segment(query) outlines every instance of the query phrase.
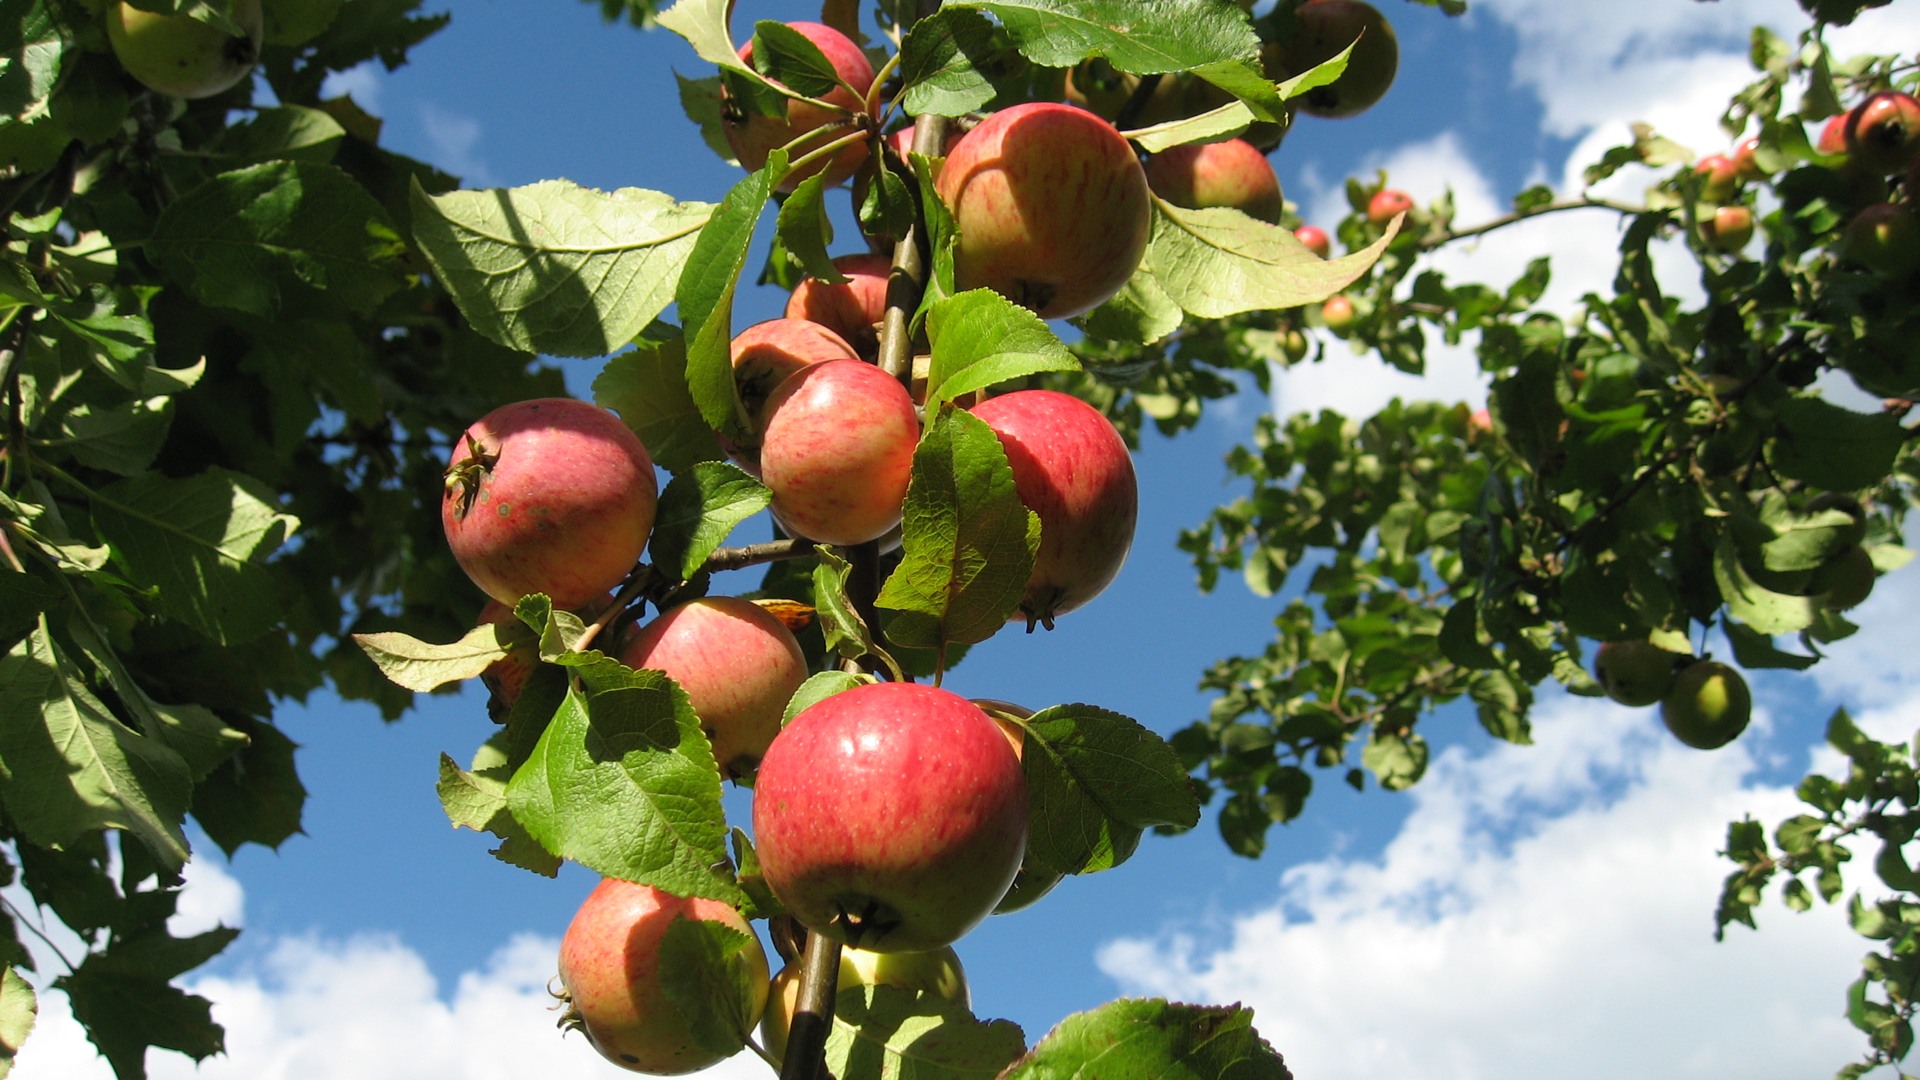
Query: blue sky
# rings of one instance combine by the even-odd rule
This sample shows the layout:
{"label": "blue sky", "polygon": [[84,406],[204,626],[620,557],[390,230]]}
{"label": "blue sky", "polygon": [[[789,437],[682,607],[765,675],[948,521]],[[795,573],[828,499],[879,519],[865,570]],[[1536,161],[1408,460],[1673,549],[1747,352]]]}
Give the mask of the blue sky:
{"label": "blue sky", "polygon": [[[1811,676],[1759,678],[1756,728],[1728,750],[1708,756],[1674,745],[1652,712],[1544,695],[1534,748],[1493,746],[1467,716],[1442,716],[1424,727],[1439,752],[1430,776],[1409,795],[1355,794],[1326,774],[1302,822],[1274,834],[1261,862],[1229,856],[1209,823],[1185,838],[1149,838],[1130,864],[1068,883],[1032,910],[991,920],[960,943],[979,1015],[1017,1020],[1033,1042],[1065,1014],[1129,992],[1254,1005],[1257,1025],[1302,1077],[1617,1076],[1825,1076],[1861,1046],[1839,1016],[1863,946],[1833,909],[1796,917],[1775,903],[1762,912],[1763,932],[1710,937],[1725,823],[1748,813],[1772,822],[1792,812],[1790,787],[1813,761],[1825,717],[1842,702],[1885,737],[1920,727],[1920,674],[1887,627],[1912,618],[1920,571],[1886,579],[1860,616],[1867,630]],[[229,1054],[199,1069],[202,1077],[616,1076],[580,1039],[561,1040],[544,996],[556,941],[593,877],[574,868],[552,882],[494,862],[482,837],[449,829],[432,789],[439,752],[465,758],[489,729],[478,694],[431,698],[399,725],[327,699],[282,710],[311,793],[305,831],[280,850],[193,864],[182,930],[224,921],[247,929],[227,954],[189,980],[228,1027]],[[1273,158],[1287,193],[1318,224],[1337,218],[1344,176],[1383,168],[1422,201],[1452,188],[1464,222],[1490,218],[1525,183],[1571,184],[1581,167],[1642,119],[1705,154],[1732,144],[1715,124],[1728,93],[1746,80],[1745,31],[1756,21],[1797,28],[1792,0],[1630,0],[1599,6],[1558,0],[1476,0],[1467,19],[1382,0],[1402,39],[1402,77],[1383,103],[1359,119],[1302,123]],[[600,24],[596,6],[572,0],[451,0],[452,24],[399,72],[356,71],[341,84],[386,121],[385,143],[489,187],[565,177],[590,187],[651,187],[683,198],[715,199],[737,178],[678,116],[672,72],[709,73],[677,37]],[[1171,733],[1205,711],[1194,683],[1211,660],[1261,647],[1279,601],[1254,599],[1232,581],[1202,597],[1172,539],[1231,493],[1218,460],[1268,403],[1247,395],[1175,442],[1150,437],[1137,458],[1144,506],[1133,557],[1110,593],[1048,635],[1001,634],[954,671],[951,688],[1035,705],[1089,700]],[[1327,361],[1278,380],[1275,407],[1369,411],[1394,394],[1475,401],[1480,387],[1464,351],[1436,353],[1427,380],[1403,378],[1335,343]],[[1441,256],[1448,271],[1504,283],[1541,250],[1557,254],[1554,297],[1603,286],[1613,267],[1611,223],[1565,216]],[[108,1078],[54,993],[13,1074],[25,1080]],[[1841,50],[1920,42],[1920,16],[1899,4],[1834,37]],[[810,5],[742,2],[743,17],[805,19]],[[735,324],[777,314],[780,295],[744,294]],[[193,1075],[186,1058],[152,1055],[156,1078]],[[716,1070],[722,1076],[768,1075],[746,1054]],[[1631,199],[1649,178],[1627,174],[1610,190]],[[582,394],[598,364],[571,361]]]}

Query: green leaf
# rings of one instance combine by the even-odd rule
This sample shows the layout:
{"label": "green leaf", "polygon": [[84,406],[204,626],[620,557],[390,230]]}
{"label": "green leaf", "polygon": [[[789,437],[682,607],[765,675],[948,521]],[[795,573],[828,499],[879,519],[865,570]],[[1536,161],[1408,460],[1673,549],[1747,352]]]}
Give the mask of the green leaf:
{"label": "green leaf", "polygon": [[982,72],[999,63],[1004,47],[996,37],[992,24],[980,13],[955,7],[943,7],[933,15],[915,22],[901,44],[902,107],[913,116],[928,114],[957,117],[985,107],[995,98],[996,90]]}
{"label": "green leaf", "polygon": [[273,159],[285,159],[325,163],[332,161],[347,133],[333,116],[323,110],[301,106],[287,105],[258,110],[251,116],[226,129],[214,143],[213,153],[250,163]]}
{"label": "green leaf", "polygon": [[1026,864],[1046,872],[1082,874],[1112,868],[1129,858],[1145,828],[1163,825],[1189,829],[1199,821],[1199,804],[1188,777],[1171,747],[1153,732],[1126,716],[1090,705],[1072,704],[1047,708],[1025,721],[1022,760],[1032,802]]}
{"label": "green leaf", "polygon": [[1768,464],[1782,475],[1830,491],[1855,491],[1875,486],[1888,475],[1907,435],[1894,413],[1861,414],[1829,403],[1819,398],[1798,396],[1779,404],[1776,435],[1767,448]]}
{"label": "green leaf", "polygon": [[850,600],[848,584],[853,567],[846,559],[827,546],[816,546],[816,564],[812,576],[815,611],[819,617],[827,651],[846,660],[859,660],[870,655],[878,657],[898,679],[903,677],[899,665],[874,639],[873,631]]}
{"label": "green leaf", "polygon": [[1352,284],[1376,262],[1398,231],[1391,228],[1368,248],[1326,261],[1306,249],[1290,230],[1262,222],[1230,208],[1186,210],[1155,197],[1153,230],[1146,261],[1162,289],[1182,309],[1201,318],[1221,318],[1246,312],[1289,308],[1322,301]]}
{"label": "green leaf", "polygon": [[506,785],[511,813],[546,850],[606,875],[656,886],[680,896],[707,897],[737,904],[744,899],[737,885],[716,867],[726,866],[726,826],[721,804],[720,775],[707,740],[683,690],[659,671],[634,671],[596,653],[567,656],[586,689],[570,689],[530,756]]}
{"label": "green leaf", "polygon": [[677,329],[656,325],[634,342],[635,348],[611,357],[591,384],[594,401],[616,412],[638,434],[654,462],[677,476],[699,462],[720,460],[723,456],[712,429],[701,415],[687,386],[685,344]]}
{"label": "green leaf", "polygon": [[0,109],[16,122],[30,118],[30,113],[44,110],[46,99],[54,94],[69,43],[64,20],[55,17],[53,7],[44,0],[18,5],[0,25]]}
{"label": "green leaf", "polygon": [[27,634],[37,624],[40,613],[46,611],[63,596],[62,589],[49,582],[0,565],[0,646],[9,647]]}
{"label": "green leaf", "polygon": [[686,383],[701,414],[710,427],[732,438],[745,438],[747,421],[733,376],[730,351],[732,303],[761,211],[787,170],[784,152],[772,151],[766,166],[739,181],[715,210],[688,257],[674,296],[686,335]]}
{"label": "green leaf", "polygon": [[[812,98],[824,97],[841,84],[838,72],[817,45],[803,33],[779,21],[762,20],[755,23],[752,53],[753,68],[767,78],[780,83],[795,93]],[[867,87],[854,87],[863,93]]]}
{"label": "green leaf", "polygon": [[32,987],[12,966],[8,966],[0,976],[0,1080],[8,1076],[18,1052],[34,1026],[37,1015],[38,1002]]}
{"label": "green leaf", "polygon": [[866,1076],[921,1080],[992,1080],[1025,1051],[1025,1034],[1009,1020],[979,1021],[966,1008],[931,993],[911,993],[890,985],[843,987],[835,997],[833,1023],[826,1038],[825,1065],[835,1077]]}
{"label": "green leaf", "polygon": [[1812,624],[1818,607],[1810,597],[1774,592],[1763,587],[1754,580],[1739,559],[1736,541],[1730,536],[1723,535],[1715,551],[1713,567],[1715,580],[1730,617],[1746,625],[1760,635],[1767,636],[1798,631]]}
{"label": "green leaf", "polygon": [[480,676],[494,663],[504,659],[512,648],[532,645],[536,635],[517,621],[479,625],[455,642],[443,645],[430,644],[398,632],[355,634],[351,638],[392,682],[415,692],[430,692],[446,684]]}
{"label": "green leaf", "polygon": [[69,659],[59,652],[44,616],[35,630],[0,659],[0,799],[21,836],[38,845],[60,848],[99,828],[123,829],[138,837],[159,864],[170,871],[184,865],[189,852],[182,825],[192,786],[187,762],[160,741],[125,726],[91,692]]}
{"label": "green leaf", "polygon": [[1004,382],[1042,372],[1079,370],[1079,362],[1039,316],[988,289],[975,289],[933,302],[927,313],[927,331],[932,351],[925,405],[930,410],[947,401]]}
{"label": "green leaf", "polygon": [[845,280],[832,263],[828,249],[834,235],[824,201],[826,175],[824,171],[802,180],[781,205],[776,218],[776,232],[779,244],[811,276],[830,281]]}
{"label": "green leaf", "polygon": [[1772,571],[1785,572],[1816,569],[1855,543],[1860,533],[1859,523],[1848,513],[1835,508],[1804,516],[1789,511],[1778,516],[1762,515],[1775,535],[1762,544],[1760,549],[1765,568]]}
{"label": "green leaf", "polygon": [[581,358],[611,353],[636,337],[675,299],[675,285],[696,249],[714,207],[704,203],[682,203],[660,192],[629,188],[607,193],[552,179],[524,187],[431,195],[415,184],[412,202],[415,239],[469,321],[487,338],[514,349]]}
{"label": "green leaf", "polygon": [[274,848],[299,831],[306,792],[294,766],[295,744],[270,723],[255,721],[240,726],[247,741],[242,749],[193,786],[192,814],[203,830],[229,857],[246,842]]}
{"label": "green leaf", "polygon": [[1292,1080],[1282,1059],[1252,1028],[1252,1010],[1238,1006],[1199,1006],[1174,1004],[1158,999],[1123,999],[1068,1017],[1005,1074],[1005,1080],[1048,1080],[1058,1077],[1098,1075],[1103,1080]]}
{"label": "green leaf", "polygon": [[1243,11],[1212,0],[1156,0],[1152,3],[1088,3],[1083,0],[953,0],[944,7],[981,9],[997,16],[1013,36],[1022,54],[1041,66],[1067,68],[1093,56],[1103,56],[1118,70],[1139,74],[1181,72],[1206,67],[1227,59],[1253,59],[1262,45]]}
{"label": "green leaf", "polygon": [[450,756],[442,754],[436,790],[449,820],[455,827],[490,833],[502,842],[491,852],[502,861],[548,877],[556,877],[562,862],[537,844],[512,815],[505,792],[510,775],[506,756],[491,739],[477,754],[473,771],[460,769]]}
{"label": "green leaf", "polygon": [[761,948],[753,935],[711,920],[694,920],[680,915],[670,924],[660,942],[659,967],[662,993],[679,1013],[695,1044],[715,1057],[726,1058],[740,1052],[758,1019],[753,1000],[762,990],[767,973],[763,956],[757,963],[750,957]]}
{"label": "green leaf", "polygon": [[723,543],[736,526],[767,507],[771,494],[759,480],[729,462],[700,462],[670,481],[660,498],[649,550],[656,566],[685,580],[693,578],[703,567],[708,556]]}
{"label": "green leaf", "polygon": [[728,18],[732,5],[730,0],[681,0],[658,16],[658,24],[687,40],[701,59],[721,67],[744,71],[746,67],[739,59],[728,32]]}
{"label": "green leaf", "polygon": [[135,475],[149,468],[163,447],[175,411],[170,397],[155,397],[109,405],[80,405],[63,416],[60,425],[61,438],[70,445],[76,461],[87,467],[124,476]]}
{"label": "green leaf", "polygon": [[887,627],[890,639],[909,647],[942,648],[949,644],[974,644],[995,634],[1019,605],[1040,539],[1039,518],[1020,501],[1002,443],[985,423],[948,403],[929,423],[915,452],[903,523],[903,559],[884,584],[876,604],[899,613]]}
{"label": "green leaf", "polygon": [[796,691],[785,707],[782,721],[783,725],[810,706],[851,688],[873,681],[872,677],[836,669],[831,669],[812,674]]}
{"label": "green leaf", "polygon": [[1389,733],[1376,728],[1372,738],[1362,752],[1362,764],[1373,772],[1384,788],[1391,790],[1403,790],[1418,781],[1423,774],[1429,760],[1430,750],[1425,740],[1417,734],[1407,735]]}
{"label": "green leaf", "polygon": [[1743,622],[1730,620],[1722,625],[1733,648],[1735,659],[1741,668],[1763,668],[1805,670],[1817,663],[1817,657],[1791,653],[1779,649],[1768,635],[1761,634]]}
{"label": "green leaf", "polygon": [[1158,153],[1176,146],[1215,140],[1242,132],[1257,118],[1245,103],[1236,99],[1216,108],[1186,118],[1168,121],[1142,128],[1128,130],[1123,134],[1149,154]]}
{"label": "green leaf", "polygon": [[132,581],[155,588],[160,609],[223,645],[249,640],[280,624],[285,614],[272,572],[263,564],[297,528],[297,519],[280,512],[263,483],[251,477],[217,468],[190,478],[174,479],[150,474],[126,480],[93,492],[90,502],[95,523]]}
{"label": "green leaf", "polygon": [[224,1031],[212,1018],[210,1001],[170,985],[170,978],[216,954],[238,931],[222,930],[198,936],[205,956],[181,967],[182,957],[157,963],[137,946],[89,954],[76,970],[55,980],[54,985],[67,993],[74,1018],[86,1028],[88,1036],[121,1078],[144,1077],[144,1058],[148,1046],[174,1050],[200,1061],[224,1051]]}
{"label": "green leaf", "polygon": [[365,189],[341,170],[314,163],[275,161],[217,175],[181,195],[160,214],[145,250],[203,303],[265,317],[276,316],[291,289],[302,286],[322,290],[356,312],[368,312],[405,283],[402,259],[405,248],[384,210]]}
{"label": "green leaf", "polygon": [[1093,338],[1131,344],[1145,344],[1160,341],[1180,328],[1184,320],[1184,312],[1162,288],[1145,258],[1120,291],[1097,308],[1072,321]]}

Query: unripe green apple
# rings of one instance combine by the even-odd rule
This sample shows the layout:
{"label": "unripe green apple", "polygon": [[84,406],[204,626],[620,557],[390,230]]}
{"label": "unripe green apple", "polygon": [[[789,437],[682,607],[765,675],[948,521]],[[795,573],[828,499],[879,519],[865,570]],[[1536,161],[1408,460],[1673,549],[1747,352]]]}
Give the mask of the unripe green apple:
{"label": "unripe green apple", "polygon": [[[836,993],[855,988],[885,986],[918,996],[929,996],[965,1009],[971,1008],[970,993],[962,964],[950,945],[926,952],[877,952],[842,946]],[[774,977],[760,1027],[764,1047],[775,1060],[784,1060],[794,1014],[798,1005],[801,971],[799,964],[790,964]]]}
{"label": "unripe green apple", "polygon": [[1145,168],[1147,180],[1154,193],[1166,201],[1187,209],[1231,207],[1259,220],[1277,224],[1285,207],[1278,178],[1266,156],[1243,139],[1231,139],[1218,142],[1177,146],[1150,157]]}
{"label": "unripe green apple", "polygon": [[1866,511],[1858,499],[1851,495],[1843,492],[1824,491],[1814,496],[1807,503],[1805,509],[1809,516],[1834,511],[1842,513],[1852,520],[1852,524],[1844,534],[1845,546],[1856,546],[1865,539],[1867,523]]}
{"label": "unripe green apple", "polygon": [[[865,53],[841,32],[821,23],[800,21],[786,24],[818,47],[845,86],[837,86],[817,99],[839,108],[833,109],[788,98],[782,116],[769,116],[747,110],[723,96],[722,123],[727,140],[744,169],[757,170],[765,165],[769,152],[859,112],[865,105],[858,93],[867,92],[875,74]],[[779,183],[779,191],[792,191],[801,181],[824,171],[827,185],[836,185],[855,174],[868,152],[864,142],[855,142],[831,155],[791,172]],[[790,160],[856,129],[849,127],[836,127],[791,149]],[[751,66],[754,43],[750,40],[738,49],[739,58]]]}
{"label": "unripe green apple", "polygon": [[1920,219],[1916,218],[1911,205],[1882,202],[1864,207],[1847,225],[1840,242],[1843,256],[1885,278],[1903,279],[1920,270]]}
{"label": "unripe green apple", "polygon": [[1743,732],[1751,719],[1751,695],[1744,678],[1733,667],[1714,661],[1701,660],[1688,665],[1673,677],[1673,685],[1661,700],[1660,711],[1664,723],[1682,743],[1697,749],[1710,750],[1726,745]]}
{"label": "unripe green apple", "polygon": [[1609,698],[1621,704],[1636,707],[1649,706],[1661,700],[1671,688],[1678,667],[1691,658],[1669,651],[1643,639],[1603,643],[1596,652],[1594,663],[1594,677]]}
{"label": "unripe green apple", "polygon": [[1345,71],[1334,83],[1311,90],[1297,100],[1300,111],[1319,117],[1348,117],[1361,113],[1379,101],[1391,86],[1397,72],[1398,52],[1397,39],[1390,23],[1377,9],[1362,0],[1309,0],[1294,11],[1295,31],[1276,52],[1276,66],[1283,77],[1300,74],[1336,56],[1349,46],[1353,47]]}
{"label": "unripe green apple", "polygon": [[137,9],[121,0],[106,9],[106,26],[109,42],[122,67],[137,80],[156,92],[180,98],[199,99],[221,94],[248,76],[257,62],[263,34],[263,21],[260,0],[234,0],[230,17],[247,33],[239,38],[185,14],[168,15]]}
{"label": "unripe green apple", "polygon": [[1339,336],[1345,336],[1351,329],[1355,321],[1356,313],[1353,301],[1344,295],[1335,295],[1324,302],[1321,311],[1321,318],[1327,329]]}
{"label": "unripe green apple", "polygon": [[1036,102],[1017,105],[991,115],[955,144],[937,179],[938,194],[954,216],[960,235],[953,255],[959,289],[987,287],[1049,319],[1070,317],[1090,310],[1121,290],[1144,254],[1151,226],[1151,200],[1144,172],[1130,144],[1108,123],[1092,113],[1061,103]]}
{"label": "unripe green apple", "polygon": [[1824,607],[1836,611],[1846,611],[1864,602],[1872,592],[1877,574],[1871,558],[1865,549],[1856,545],[1844,549],[1815,570],[1812,586],[1815,595]]}

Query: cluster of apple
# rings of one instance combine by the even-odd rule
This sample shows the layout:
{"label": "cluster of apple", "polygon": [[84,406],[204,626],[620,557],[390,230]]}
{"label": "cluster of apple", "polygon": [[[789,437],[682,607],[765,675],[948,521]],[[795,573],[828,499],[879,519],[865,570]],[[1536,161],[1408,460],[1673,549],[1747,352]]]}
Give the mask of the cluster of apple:
{"label": "cluster of apple", "polygon": [[[1843,207],[1851,213],[1837,246],[1840,257],[1886,279],[1903,280],[1920,270],[1920,223],[1915,217],[1914,192],[1920,189],[1920,101],[1903,92],[1887,90],[1874,93],[1825,122],[1814,145],[1841,181]],[[1694,165],[1700,203],[1698,226],[1703,241],[1714,250],[1731,253],[1742,250],[1754,235],[1755,222],[1752,209],[1741,200],[1742,186],[1765,175],[1755,156],[1759,140],[1748,137],[1729,154],[1709,154]]]}
{"label": "cluster of apple", "polygon": [[[1751,694],[1742,675],[1730,665],[1665,647],[1670,643],[1685,648],[1684,640],[1667,634],[1648,639],[1604,642],[1596,651],[1593,674],[1601,690],[1613,701],[1636,708],[1659,704],[1664,723],[1683,744],[1700,749],[1716,749],[1732,741],[1746,728],[1751,716]],[[1761,582],[1771,591],[1807,597],[1809,601],[1834,612],[1847,611],[1868,599],[1878,573],[1865,546],[1866,514],[1858,499],[1839,493],[1823,492],[1808,500],[1804,510],[1809,520],[1825,515],[1843,524],[1832,554],[1807,570],[1771,571],[1759,564],[1743,565],[1741,571]]]}
{"label": "cluster of apple", "polygon": [[263,39],[264,21],[260,0],[234,0],[230,13],[231,22],[243,33],[236,36],[217,26],[182,13],[168,14],[139,9],[122,0],[79,0],[88,9],[101,14],[111,48],[123,69],[140,83],[161,94],[188,99],[208,98],[232,88],[253,72]]}

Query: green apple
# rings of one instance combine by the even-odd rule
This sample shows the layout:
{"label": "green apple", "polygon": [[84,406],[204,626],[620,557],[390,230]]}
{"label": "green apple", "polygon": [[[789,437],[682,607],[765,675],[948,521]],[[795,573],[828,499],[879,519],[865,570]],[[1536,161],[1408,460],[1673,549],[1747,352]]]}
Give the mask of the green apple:
{"label": "green apple", "polygon": [[158,93],[190,99],[207,98],[228,90],[250,74],[259,56],[263,28],[260,0],[233,0],[230,17],[245,31],[245,36],[232,36],[216,27],[183,14],[167,15],[137,9],[122,1],[108,8],[105,18],[109,42],[122,67],[137,80]]}
{"label": "green apple", "polygon": [[1697,749],[1710,750],[1726,745],[1743,732],[1751,719],[1751,693],[1745,681],[1738,671],[1723,663],[1704,660],[1689,664],[1673,678],[1673,684],[1660,703],[1660,712],[1664,723],[1681,742]]}
{"label": "green apple", "polygon": [[1871,593],[1875,583],[1877,573],[1870,556],[1864,548],[1854,545],[1843,550],[1814,570],[1812,586],[1814,594],[1826,608],[1836,611],[1846,611],[1865,601]]}
{"label": "green apple", "polygon": [[[849,947],[841,947],[837,994],[855,988],[886,986],[917,996],[929,996],[970,1009],[970,992],[959,957],[949,945],[931,951],[881,953]],[[797,962],[786,967],[774,977],[760,1027],[764,1047],[774,1059],[783,1061],[799,995],[801,970]]]}
{"label": "green apple", "polygon": [[1594,676],[1607,696],[1618,703],[1634,707],[1649,706],[1661,700],[1672,686],[1677,666],[1688,658],[1680,654],[1666,650],[1648,641],[1629,640],[1603,643],[1597,651],[1594,663]]}

